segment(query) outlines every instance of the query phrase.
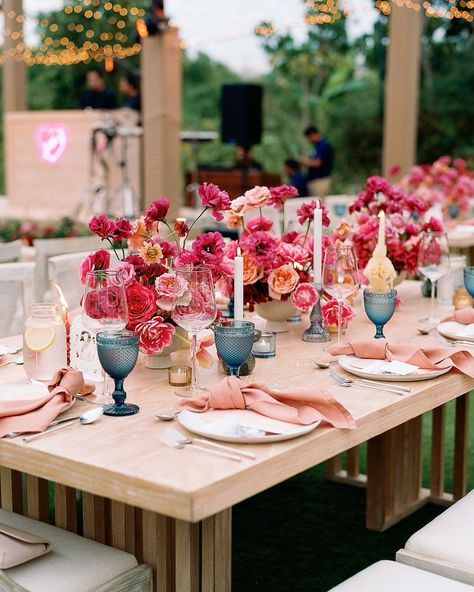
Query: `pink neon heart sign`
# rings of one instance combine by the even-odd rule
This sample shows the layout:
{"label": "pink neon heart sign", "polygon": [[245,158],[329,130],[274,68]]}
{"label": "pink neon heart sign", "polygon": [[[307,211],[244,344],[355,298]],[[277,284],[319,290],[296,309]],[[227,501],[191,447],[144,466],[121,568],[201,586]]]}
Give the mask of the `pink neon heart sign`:
{"label": "pink neon heart sign", "polygon": [[36,144],[40,152],[41,161],[53,164],[58,162],[64,154],[67,148],[69,141],[69,134],[66,126],[59,124],[41,124],[36,128],[35,135]]}

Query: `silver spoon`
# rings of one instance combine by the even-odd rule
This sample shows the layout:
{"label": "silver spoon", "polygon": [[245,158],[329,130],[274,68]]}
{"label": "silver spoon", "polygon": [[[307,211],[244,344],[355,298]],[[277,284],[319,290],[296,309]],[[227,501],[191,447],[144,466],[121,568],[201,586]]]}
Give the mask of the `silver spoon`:
{"label": "silver spoon", "polygon": [[104,411],[104,406],[98,407],[90,410],[84,413],[79,417],[79,421],[82,425],[86,425],[94,423],[99,417],[103,415]]}
{"label": "silver spoon", "polygon": [[320,358],[315,361],[315,365],[320,368],[322,369],[326,369],[330,367],[330,365],[337,362],[337,360],[330,360],[326,358]]}
{"label": "silver spoon", "polygon": [[181,410],[172,409],[168,410],[159,410],[154,412],[155,416],[162,421],[171,421],[176,417],[179,415],[180,411]]}

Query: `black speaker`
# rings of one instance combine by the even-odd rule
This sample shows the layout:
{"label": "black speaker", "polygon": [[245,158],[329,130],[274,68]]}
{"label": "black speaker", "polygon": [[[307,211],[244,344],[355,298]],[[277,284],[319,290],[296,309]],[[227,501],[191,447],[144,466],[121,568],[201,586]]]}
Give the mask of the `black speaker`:
{"label": "black speaker", "polygon": [[263,91],[261,86],[253,84],[227,84],[222,87],[221,105],[222,125],[222,142],[229,143],[242,146],[247,148],[260,143],[262,134],[262,103]]}

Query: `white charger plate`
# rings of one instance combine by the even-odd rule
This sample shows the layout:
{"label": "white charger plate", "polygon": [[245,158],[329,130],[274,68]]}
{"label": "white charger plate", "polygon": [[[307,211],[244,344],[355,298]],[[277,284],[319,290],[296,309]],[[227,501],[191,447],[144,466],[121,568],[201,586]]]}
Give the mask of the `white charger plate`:
{"label": "white charger plate", "polygon": [[438,332],[442,335],[448,338],[455,339],[453,340],[460,339],[474,343],[474,335],[470,336],[460,334],[466,329],[466,325],[459,323],[455,321],[447,321],[439,324],[437,327]]}
{"label": "white charger plate", "polygon": [[359,358],[354,355],[347,355],[339,358],[338,362],[341,367],[348,372],[359,377],[374,380],[379,380],[387,382],[405,382],[420,381],[432,379],[442,375],[450,371],[450,368],[435,370],[418,369],[417,371],[411,374],[403,376],[386,373],[373,373],[366,371],[362,368],[354,367],[352,363],[356,363],[359,366],[369,366],[377,360]]}
{"label": "white charger plate", "polygon": [[[34,400],[47,395],[48,391],[46,384],[32,384],[24,382],[22,383],[10,383],[0,385],[0,406],[2,401],[19,401]],[[73,398],[71,402],[65,410],[70,408],[75,403],[75,398]]]}
{"label": "white charger plate", "polygon": [[[308,434],[316,428],[321,422],[320,420],[312,424],[303,426],[288,423],[265,417],[257,413],[250,410],[209,410],[203,413],[197,413],[186,410],[182,410],[177,419],[179,423],[189,431],[195,434],[211,439],[229,443],[248,444],[256,444],[278,442],[284,441]],[[243,436],[219,434],[212,427],[211,423],[230,413],[236,417],[239,422],[245,425],[259,428],[265,430],[282,432],[281,434],[247,437]]]}

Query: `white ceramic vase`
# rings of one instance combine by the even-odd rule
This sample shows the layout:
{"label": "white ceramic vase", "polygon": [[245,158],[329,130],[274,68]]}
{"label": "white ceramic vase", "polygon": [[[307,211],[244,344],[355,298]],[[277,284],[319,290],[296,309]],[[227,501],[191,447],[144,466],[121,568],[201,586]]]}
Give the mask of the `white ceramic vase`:
{"label": "white ceramic vase", "polygon": [[288,319],[296,315],[298,311],[296,309],[293,305],[291,299],[286,300],[273,300],[260,304],[255,304],[255,310],[257,314],[266,320],[266,330],[280,333],[288,331],[287,319]]}

